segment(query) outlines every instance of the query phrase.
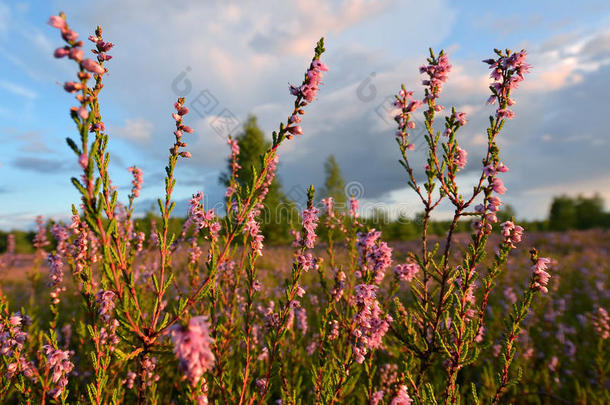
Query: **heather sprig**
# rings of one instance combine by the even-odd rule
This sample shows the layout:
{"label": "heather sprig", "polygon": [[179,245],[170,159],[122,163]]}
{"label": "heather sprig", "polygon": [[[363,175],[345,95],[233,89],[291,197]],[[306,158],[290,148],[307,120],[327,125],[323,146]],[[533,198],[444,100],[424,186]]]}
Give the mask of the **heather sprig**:
{"label": "heather sprig", "polygon": [[[319,97],[326,66],[321,60],[325,40],[319,39],[300,85],[288,85],[294,100],[287,119],[279,125],[257,167],[246,167],[238,137],[226,139],[230,149],[224,211],[212,209],[201,191],[192,193],[185,222],[174,228],[178,163],[192,157],[186,141],[194,131],[187,123],[189,110],[183,97],[176,100],[171,116],[175,125],[165,172],[164,194],[158,201],[160,220],[139,220],[135,202],[142,190],[143,172],[136,166],[128,167],[133,179],[124,203],[110,177],[109,135],[105,130],[99,96],[106,80],[113,44],[106,41],[99,26],[88,39],[94,46],[88,56],[78,34],[68,26],[64,13],[50,18],[49,25],[59,30],[63,43],[53,55],[75,62],[75,77],[62,86],[77,102],[68,112],[79,136],[66,139],[81,172],[71,180],[81,197],[68,224],[39,221],[34,243],[39,258],[48,257],[48,283],[38,283],[35,268],[29,289],[42,289],[50,308],[11,310],[4,292],[0,291],[0,399],[28,403],[182,403],[263,404],[268,403],[361,404],[496,403],[513,392],[518,367],[534,363],[535,322],[554,321],[563,315],[565,306],[554,297],[560,281],[552,261],[532,251],[529,265],[517,261],[526,231],[513,220],[501,220],[502,195],[507,192],[502,179],[508,168],[501,160],[497,137],[514,113],[515,91],[530,69],[525,52],[499,51],[487,62],[491,69],[490,103],[499,103],[491,115],[480,173],[469,191],[457,186],[464,171],[477,166],[464,138],[471,116],[441,103],[452,69],[448,53],[431,53],[420,70],[424,95],[420,100],[403,84],[395,98],[396,139],[407,181],[421,204],[421,237],[414,249],[386,241],[359,210],[359,201],[352,195],[345,210],[329,196],[316,207],[312,185],[289,253],[265,239],[265,204],[278,174],[280,145],[307,131],[302,121],[307,107]],[[600,298],[588,310],[581,327],[593,331],[599,348],[608,337],[608,314]],[[557,339],[565,343],[566,356],[551,348],[544,372],[557,374],[575,350],[566,338],[575,331],[558,325]],[[443,202],[454,210],[442,238],[432,237],[432,217]],[[423,114],[424,167],[413,162],[416,114]],[[593,391],[606,383],[604,363],[600,360],[586,389]],[[457,233],[464,221],[473,222],[470,240]],[[533,302],[544,295],[549,306],[545,314]],[[501,298],[496,297],[497,285],[513,282]],[[517,265],[530,273],[528,282],[521,278]],[[245,170],[252,170],[247,181],[239,177]],[[516,354],[520,344],[526,349],[522,357]],[[498,323],[509,312],[503,329]],[[46,240],[49,229],[56,243]]]}

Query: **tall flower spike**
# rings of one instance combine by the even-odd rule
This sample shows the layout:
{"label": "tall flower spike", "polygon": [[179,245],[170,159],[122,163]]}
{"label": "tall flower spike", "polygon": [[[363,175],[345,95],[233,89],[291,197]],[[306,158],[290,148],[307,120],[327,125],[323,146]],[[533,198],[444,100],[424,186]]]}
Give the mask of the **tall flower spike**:
{"label": "tall flower spike", "polygon": [[186,374],[187,378],[193,387],[197,386],[204,373],[212,368],[214,364],[215,358],[211,348],[214,340],[210,337],[208,320],[205,316],[199,316],[191,318],[186,327],[176,326],[172,328],[171,336],[174,346],[174,350],[180,362],[180,367]]}

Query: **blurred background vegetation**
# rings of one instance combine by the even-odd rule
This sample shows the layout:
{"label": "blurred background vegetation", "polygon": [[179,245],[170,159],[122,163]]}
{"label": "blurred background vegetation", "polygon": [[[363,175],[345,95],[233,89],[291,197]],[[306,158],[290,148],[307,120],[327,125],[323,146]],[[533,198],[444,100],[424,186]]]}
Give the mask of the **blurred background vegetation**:
{"label": "blurred background vegetation", "polygon": [[[610,212],[605,211],[603,198],[597,193],[590,197],[561,195],[553,198],[547,218],[543,220],[531,221],[520,220],[511,206],[507,204],[498,214],[499,223],[513,218],[528,231],[555,231],[582,230],[599,228],[604,229],[610,228]],[[266,244],[277,245],[286,244],[292,241],[291,229],[299,229],[300,218],[295,214],[303,201],[294,201],[284,190],[279,177],[276,176],[270,187],[265,203],[262,221],[262,230]],[[235,137],[240,147],[238,180],[241,185],[247,187],[252,181],[252,170],[259,171],[262,166],[261,156],[270,146],[258,124],[255,116],[249,116],[245,122],[241,132]],[[390,218],[390,214],[380,208],[360,220],[367,226],[381,230],[385,240],[411,240],[419,237],[422,214],[411,217]],[[337,212],[347,212],[348,196],[345,195],[345,182],[338,164],[333,155],[329,155],[324,165],[325,183],[318,188],[316,201],[320,202],[322,198],[333,197]],[[0,232],[0,253],[6,251],[8,234],[14,234],[16,253],[32,253],[34,249],[32,244],[36,231],[12,230]],[[162,222],[157,214],[151,211],[143,216],[135,219],[135,230],[149,235],[154,224]],[[429,232],[436,235],[444,234],[450,221],[431,221]],[[179,234],[186,218],[175,217],[170,221],[170,231]],[[231,162],[227,160],[227,171],[221,174],[219,181],[226,185],[230,176]],[[469,232],[471,220],[459,221],[457,232]],[[319,234],[324,242],[327,233],[323,225],[324,221],[320,221]],[[52,243],[48,247],[49,251],[54,248],[53,239],[49,233],[48,238]],[[49,231],[55,222],[49,220],[46,225]]]}

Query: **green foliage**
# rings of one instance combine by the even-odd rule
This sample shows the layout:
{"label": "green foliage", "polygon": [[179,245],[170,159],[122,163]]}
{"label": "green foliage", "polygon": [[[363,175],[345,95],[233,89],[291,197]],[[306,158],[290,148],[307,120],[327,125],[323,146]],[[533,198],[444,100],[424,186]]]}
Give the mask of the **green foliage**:
{"label": "green foliage", "polygon": [[[264,202],[264,209],[261,216],[262,231],[266,242],[272,244],[285,243],[290,241],[290,230],[299,223],[298,211],[294,202],[286,196],[281,183],[276,176],[269,187],[269,190]],[[260,173],[262,169],[262,157],[272,144],[265,140],[264,134],[258,125],[256,116],[250,115],[244,123],[242,132],[235,137],[240,148],[239,163],[241,167],[237,173],[237,182],[245,189],[251,185],[256,173]],[[225,185],[229,184],[231,169],[231,163],[230,158],[227,163],[227,172],[221,174],[220,182]]]}
{"label": "green foliage", "polygon": [[15,253],[30,253],[34,252],[33,243],[35,232],[31,231],[16,230],[12,230],[8,232],[4,231],[0,231],[0,253],[6,252],[8,235],[12,233],[15,237]]}
{"label": "green foliage", "polygon": [[324,187],[322,193],[323,198],[332,197],[337,211],[345,211],[347,208],[347,200],[345,192],[345,182],[341,173],[340,167],[336,161],[335,157],[331,154],[327,159],[324,165],[325,177]]}
{"label": "green foliage", "polygon": [[581,229],[604,228],[610,227],[610,213],[604,212],[604,202],[602,198],[598,193],[591,197],[585,197],[581,195],[575,198],[563,195],[554,198],[551,205],[549,215],[549,229],[554,230],[563,231],[571,229]]}

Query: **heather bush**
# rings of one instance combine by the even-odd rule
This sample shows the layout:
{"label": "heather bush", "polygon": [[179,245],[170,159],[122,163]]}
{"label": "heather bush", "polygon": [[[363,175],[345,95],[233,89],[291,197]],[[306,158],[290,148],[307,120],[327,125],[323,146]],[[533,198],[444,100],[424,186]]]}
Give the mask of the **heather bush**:
{"label": "heather bush", "polygon": [[[176,164],[191,157],[187,143],[192,135],[184,98],[177,99],[168,115],[176,123],[165,172],[165,195],[158,199],[159,220],[145,233],[134,222],[134,202],[142,188],[143,172],[133,165],[133,188],[123,203],[109,176],[108,142],[99,101],[113,46],[98,27],[88,39],[93,45],[93,56],[85,54],[83,43],[61,14],[49,19],[66,43],[55,51],[56,58],[68,58],[77,68],[76,78],[62,86],[77,99],[70,111],[78,135],[66,140],[83,172],[71,179],[82,199],[72,207],[72,222],[52,226],[53,250],[44,258],[49,241],[41,220],[34,244],[40,256],[33,269],[48,269],[46,280],[31,277],[32,297],[44,297],[49,308],[22,300],[18,306],[0,294],[0,398],[6,403],[93,403],[366,404],[502,403],[552,400],[531,388],[536,386],[586,402],[607,401],[609,316],[602,304],[608,296],[583,298],[581,330],[556,330],[571,301],[545,297],[560,293],[554,260],[539,255],[537,249],[520,250],[525,229],[511,221],[497,221],[505,188],[501,177],[509,168],[501,161],[497,137],[513,117],[514,92],[529,70],[525,51],[496,50],[493,58],[484,61],[491,69],[489,128],[480,176],[472,189],[460,190],[456,181],[469,155],[460,145],[462,128],[467,124],[467,114],[441,105],[442,90],[452,68],[447,54],[432,52],[421,69],[425,97],[419,101],[403,84],[395,98],[396,141],[404,176],[423,206],[418,245],[391,248],[380,233],[358,218],[358,201],[352,197],[347,210],[336,210],[332,196],[315,205],[315,188],[307,189],[308,203],[293,234],[291,253],[265,248],[260,216],[276,173],[279,147],[304,132],[301,126],[308,105],[316,100],[326,66],[322,61],[325,41],[319,40],[301,84],[288,87],[295,100],[286,119],[272,135],[272,142],[245,182],[241,174],[240,149],[237,140],[228,138],[231,174],[226,179],[226,205],[223,213],[204,207],[202,192],[193,193],[187,218],[180,231],[171,231]],[[575,384],[551,379],[569,358],[551,337],[560,334],[574,346],[579,333],[590,335],[596,344],[582,347],[591,362],[588,378]],[[409,135],[416,125],[413,116],[421,110],[426,132],[425,168],[414,166],[411,158],[414,148]],[[429,230],[432,214],[444,200],[455,208],[443,237],[431,237]],[[540,349],[553,353],[547,372],[531,373]],[[465,219],[471,223],[470,236],[455,232]],[[536,336],[538,323],[548,322],[547,335]],[[319,239],[320,222],[326,231],[324,245]],[[495,285],[512,280],[499,294]],[[582,286],[578,293],[584,295],[591,286]],[[534,306],[541,297],[546,308]],[[517,385],[525,375],[524,389]]]}

